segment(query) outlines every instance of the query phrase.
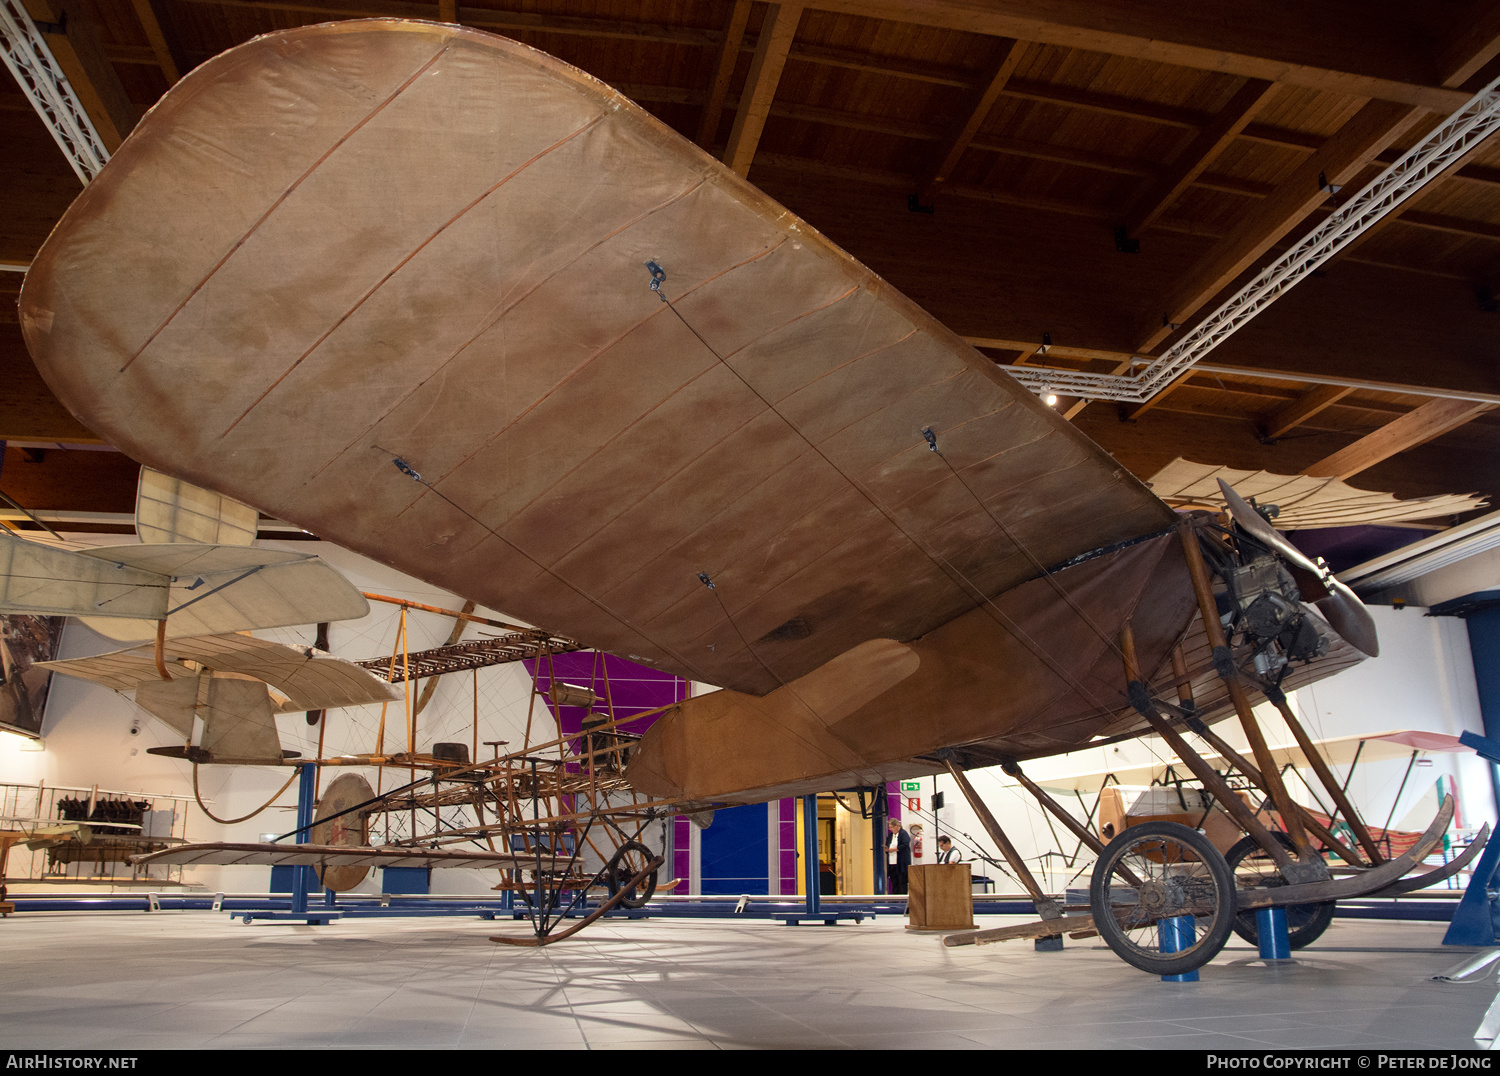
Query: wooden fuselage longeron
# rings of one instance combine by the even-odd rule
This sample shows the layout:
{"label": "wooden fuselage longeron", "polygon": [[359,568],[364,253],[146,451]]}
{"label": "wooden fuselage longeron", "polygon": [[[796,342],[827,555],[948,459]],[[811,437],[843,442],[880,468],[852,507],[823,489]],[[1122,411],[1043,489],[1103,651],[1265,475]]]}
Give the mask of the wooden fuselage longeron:
{"label": "wooden fuselage longeron", "polygon": [[[137,460],[235,498],[433,584],[622,656],[727,689],[691,700],[666,715],[632,753],[627,776],[646,793],[685,801],[738,802],[936,771],[935,751],[957,747],[970,764],[1053,753],[1144,725],[1126,695],[1116,638],[1131,623],[1144,679],[1168,683],[1172,647],[1184,643],[1207,715],[1215,713],[1211,668],[1172,510],[1049,407],[823,236],[610,88],[556,59],[502,38],[454,26],[372,19],[296,29],[259,38],[194,69],[152,111],[70,209],[28,272],[20,308],[24,335],[43,377],[84,423]],[[1337,637],[1329,654],[1295,674],[1305,680],[1360,657]]]}

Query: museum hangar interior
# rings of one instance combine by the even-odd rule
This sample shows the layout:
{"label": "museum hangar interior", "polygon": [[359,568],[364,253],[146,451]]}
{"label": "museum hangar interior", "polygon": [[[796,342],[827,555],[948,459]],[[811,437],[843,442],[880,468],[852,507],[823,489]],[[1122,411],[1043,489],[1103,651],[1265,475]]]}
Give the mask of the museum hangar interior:
{"label": "museum hangar interior", "polygon": [[[0,822],[5,838],[6,1047],[719,1047],[1470,1048],[1491,1042],[1492,969],[1435,981],[1489,940],[1442,945],[1497,804],[1494,767],[1456,738],[1500,733],[1500,417],[1500,143],[1500,3],[1199,5],[931,0],[409,3],[391,0],[3,0],[7,79],[0,87],[0,523],[7,529]],[[1401,901],[1372,882],[1329,911],[1291,959],[1267,954],[1218,889],[1212,952],[1188,969],[1156,918],[1132,937],[1033,923],[1089,914],[1095,850],[1133,824],[1175,818],[1218,849],[1186,852],[1192,875],[1240,838],[1239,805],[1287,833],[1284,878],[1347,887],[1416,848],[1443,879]],[[896,821],[915,868],[937,868],[939,834],[957,847],[975,928],[1013,931],[1001,945],[954,945],[954,922],[924,923],[883,840]],[[108,588],[102,563],[169,597],[126,620],[100,594],[27,600],[28,571]],[[649,303],[628,363],[598,378],[566,363],[631,302]],[[861,516],[735,404],[739,386],[862,499]],[[400,394],[366,454],[319,454],[384,393]],[[1202,778],[1171,737],[1195,713],[1226,718]],[[609,914],[556,946],[506,947],[489,939],[566,933],[574,894]],[[383,847],[387,856],[305,865],[275,843]],[[885,525],[932,563],[919,571],[871,537]],[[211,544],[190,563],[119,548]],[[1256,549],[1286,568],[1248,597]],[[259,385],[263,364],[302,338],[285,371]],[[1195,582],[1202,547],[1231,590]],[[473,363],[422,367],[439,346]],[[709,374],[661,359],[698,350]],[[319,666],[318,695],[286,665]],[[1239,516],[1219,480],[1256,499]],[[409,227],[399,261],[371,269]],[[485,213],[483,239],[452,238]]]}

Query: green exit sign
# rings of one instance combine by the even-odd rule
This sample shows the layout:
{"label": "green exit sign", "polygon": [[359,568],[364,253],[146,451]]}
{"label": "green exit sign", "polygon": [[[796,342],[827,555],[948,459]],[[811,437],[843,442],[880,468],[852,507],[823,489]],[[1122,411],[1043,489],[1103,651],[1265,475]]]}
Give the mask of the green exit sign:
{"label": "green exit sign", "polygon": [[921,785],[919,781],[900,781],[900,790],[904,793],[911,792],[915,793],[921,791]]}

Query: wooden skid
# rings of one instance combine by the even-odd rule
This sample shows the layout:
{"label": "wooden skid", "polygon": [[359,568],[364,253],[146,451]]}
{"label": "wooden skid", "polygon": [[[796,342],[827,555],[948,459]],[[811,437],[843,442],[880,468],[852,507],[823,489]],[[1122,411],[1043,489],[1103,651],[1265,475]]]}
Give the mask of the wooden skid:
{"label": "wooden skid", "polygon": [[520,947],[540,947],[572,936],[596,921],[616,906],[621,900],[647,877],[663,865],[664,859],[658,856],[654,858],[625,885],[598,908],[576,924],[561,932],[540,934],[528,937],[491,936],[490,941]]}
{"label": "wooden skid", "polygon": [[1071,935],[1094,932],[1093,916],[1087,913],[1048,920],[1041,920],[1009,926],[948,935],[942,940],[946,947],[1053,936],[1067,933]]}
{"label": "wooden skid", "polygon": [[1363,895],[1370,897],[1394,896],[1423,889],[1453,876],[1468,867],[1484,848],[1490,833],[1489,823],[1485,823],[1467,849],[1459,856],[1449,863],[1414,878],[1403,879],[1375,892]]}
{"label": "wooden skid", "polygon": [[1373,868],[1352,876],[1334,880],[1305,883],[1271,889],[1239,890],[1237,907],[1240,911],[1368,896],[1398,882],[1418,865],[1438,844],[1452,819],[1454,808],[1453,796],[1449,795],[1444,800],[1433,820],[1416,843],[1403,855]]}

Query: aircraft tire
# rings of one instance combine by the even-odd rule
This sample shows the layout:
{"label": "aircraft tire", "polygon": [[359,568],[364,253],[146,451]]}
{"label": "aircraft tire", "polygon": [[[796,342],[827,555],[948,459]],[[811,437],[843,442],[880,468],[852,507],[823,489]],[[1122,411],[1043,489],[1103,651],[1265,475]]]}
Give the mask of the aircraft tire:
{"label": "aircraft tire", "polygon": [[[610,859],[604,870],[604,881],[612,897],[633,878],[635,874],[655,857],[649,848],[637,841],[627,841],[621,845]],[[638,909],[645,906],[654,894],[658,883],[658,872],[653,871],[619,901],[618,906],[630,909]]]}
{"label": "aircraft tire", "polygon": [[[1336,901],[1286,906],[1289,945],[1292,950],[1300,949],[1315,942],[1330,926],[1336,910]],[[1230,848],[1225,857],[1238,885],[1242,871],[1250,869],[1242,866],[1247,860],[1252,861],[1263,857],[1262,849],[1250,836],[1243,838]],[[1244,941],[1252,945],[1259,945],[1256,911],[1239,912],[1234,919],[1233,932]],[[1276,873],[1268,860],[1261,885],[1277,885],[1284,884]],[[1274,836],[1288,849],[1292,849],[1291,840],[1277,831]]]}
{"label": "aircraft tire", "polygon": [[[1095,927],[1106,944],[1126,962],[1143,971],[1161,976],[1190,973],[1213,959],[1227,942],[1233,925],[1236,899],[1234,878],[1223,855],[1198,831],[1173,822],[1147,822],[1127,828],[1106,846],[1094,868],[1090,886],[1090,901]],[[1163,921],[1173,917],[1174,908],[1194,919],[1192,943],[1174,952],[1162,944]]]}

